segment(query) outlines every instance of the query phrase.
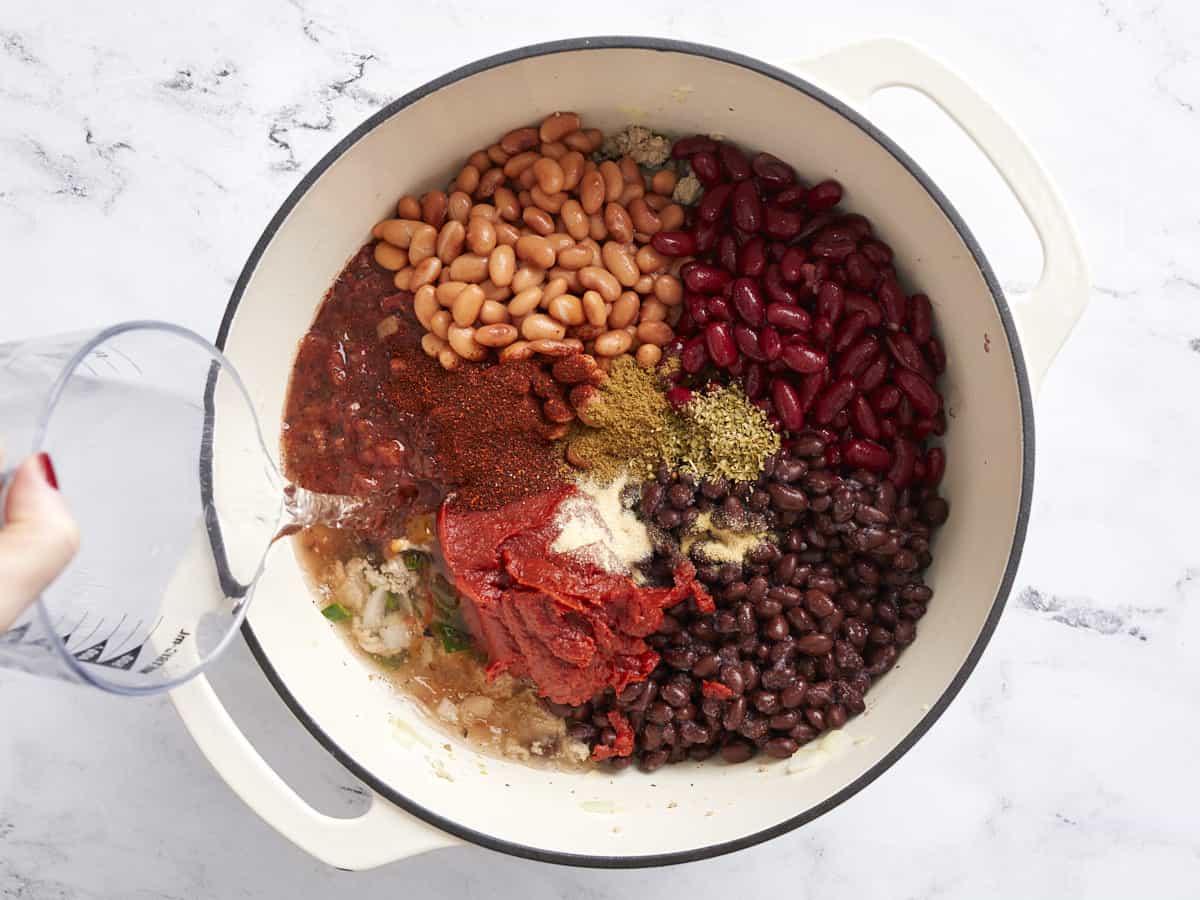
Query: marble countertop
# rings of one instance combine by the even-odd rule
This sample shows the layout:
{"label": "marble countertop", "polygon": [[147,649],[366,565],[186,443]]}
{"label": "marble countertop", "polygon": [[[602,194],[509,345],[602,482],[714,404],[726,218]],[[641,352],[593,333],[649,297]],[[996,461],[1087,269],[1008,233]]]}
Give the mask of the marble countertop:
{"label": "marble countertop", "polygon": [[[469,2],[358,4],[337,0],[107,4],[6,0],[0,13],[0,256],[4,269],[3,340],[138,317],[167,318],[213,336],[234,279],[264,224],[308,166],[381,103],[462,63],[511,46],[585,33],[650,33],[727,46],[775,63],[796,60],[857,39],[890,34],[917,41],[959,70],[1025,134],[1059,184],[1091,263],[1091,304],[1037,398],[1038,468],[1034,515],[1013,597],[983,661],[956,702],[918,747],[865,792],[802,830],[733,856],[670,869],[614,873],[542,866],[469,847],[443,851],[353,876],[327,869],[287,843],[244,806],[208,767],[165,699],[130,702],[0,671],[0,896],[19,898],[323,897],[353,890],[355,897],[627,897],[637,893],[759,896],[777,884],[799,897],[1192,897],[1200,874],[1200,820],[1195,762],[1200,751],[1200,554],[1194,510],[1200,491],[1200,422],[1191,388],[1200,378],[1200,163],[1200,8],[1181,2],[946,2],[803,4],[785,15],[784,4],[609,2],[589,17],[576,5],[537,9]],[[1019,295],[1037,276],[1040,254],[1014,203],[951,127],[900,90],[878,97],[868,112],[921,161],[972,224],[1010,294]],[[214,674],[217,688],[267,759],[322,810],[348,814],[365,802],[362,788],[291,719],[242,646]]]}

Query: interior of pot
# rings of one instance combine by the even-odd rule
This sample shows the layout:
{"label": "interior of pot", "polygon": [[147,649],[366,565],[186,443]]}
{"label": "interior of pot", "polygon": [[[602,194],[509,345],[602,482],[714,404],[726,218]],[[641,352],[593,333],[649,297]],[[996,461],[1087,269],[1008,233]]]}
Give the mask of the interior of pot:
{"label": "interior of pot", "polygon": [[895,251],[907,289],[928,292],[950,363],[943,385],[949,413],[945,491],[952,518],[937,540],[928,582],[936,592],[913,646],[867,696],[867,712],[849,722],[843,734],[784,761],[684,763],[646,775],[637,771],[564,774],[479,755],[428,723],[361,660],[319,612],[290,551],[275,550],[248,617],[265,664],[287,688],[297,712],[373,786],[461,834],[525,853],[623,857],[693,854],[768,832],[820,808],[906,746],[958,678],[989,626],[1014,545],[1022,503],[1024,427],[1015,363],[998,306],[967,243],[938,203],[904,164],[860,127],[816,97],[744,63],[675,50],[588,47],[503,61],[430,90],[346,141],[269,238],[233,315],[225,348],[250,387],[270,446],[275,447],[294,352],[330,282],[400,195],[442,183],[459,169],[466,155],[518,124],[534,123],[552,109],[575,109],[590,124],[610,131],[637,120],[669,134],[718,133],[786,159],[807,179],[835,176],[846,186],[846,208],[865,214]]}

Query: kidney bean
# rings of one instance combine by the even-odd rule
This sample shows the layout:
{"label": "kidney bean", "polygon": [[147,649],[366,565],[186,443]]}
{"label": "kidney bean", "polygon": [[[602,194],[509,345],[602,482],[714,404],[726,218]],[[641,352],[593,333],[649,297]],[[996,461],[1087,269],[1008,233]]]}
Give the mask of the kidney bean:
{"label": "kidney bean", "polygon": [[734,225],[746,232],[757,232],[764,224],[763,204],[753,183],[749,181],[742,181],[734,188],[731,200],[732,220]]}
{"label": "kidney bean", "polygon": [[876,355],[867,367],[858,377],[859,388],[864,392],[874,390],[883,382],[889,371],[890,364],[886,356],[881,353]]}
{"label": "kidney bean", "polygon": [[732,182],[740,182],[750,178],[752,174],[752,169],[750,163],[740,149],[734,144],[727,142],[722,142],[718,144],[717,154],[727,176]]}
{"label": "kidney bean", "polygon": [[743,389],[750,400],[755,400],[763,396],[767,385],[767,381],[764,367],[757,362],[747,367],[746,373],[743,377]]}
{"label": "kidney bean", "polygon": [[714,296],[707,298],[706,306],[710,320],[717,320],[729,322],[734,322],[734,314],[729,304],[721,297]]}
{"label": "kidney bean", "polygon": [[759,345],[765,359],[768,363],[776,361],[781,357],[783,349],[783,341],[777,329],[771,325],[767,325],[759,332]]}
{"label": "kidney bean", "polygon": [[[772,381],[771,388],[773,405],[785,428],[790,431],[797,431],[803,427],[804,413],[796,390],[788,381],[782,378],[777,378]],[[773,499],[777,496],[772,492]],[[777,501],[776,505],[783,506]],[[786,502],[795,502],[791,500]]]}
{"label": "kidney bean", "polygon": [[754,277],[761,275],[766,266],[766,244],[762,237],[756,235],[742,245],[737,252],[736,269],[739,275]]}
{"label": "kidney bean", "polygon": [[828,358],[826,354],[816,349],[800,343],[788,343],[783,347],[780,359],[789,369],[808,375],[823,372],[828,366]]}
{"label": "kidney bean", "polygon": [[734,339],[732,329],[727,322],[715,321],[710,323],[705,327],[704,338],[705,345],[709,357],[717,367],[725,368],[733,364],[738,359],[738,349]]}
{"label": "kidney bean", "polygon": [[700,221],[696,223],[693,233],[695,238],[696,253],[707,253],[714,247],[721,233],[721,229],[718,223],[713,223]]}
{"label": "kidney bean", "polygon": [[901,437],[896,437],[893,448],[893,461],[886,477],[898,488],[905,488],[912,479],[917,458],[916,447],[908,440]]}
{"label": "kidney bean", "polygon": [[[937,486],[942,480],[945,470],[945,457],[944,450],[939,447],[932,447],[925,453],[925,483],[933,487]],[[930,522],[929,524],[936,526],[942,522]]]}
{"label": "kidney bean", "polygon": [[716,249],[717,260],[724,269],[731,272],[737,272],[737,254],[738,246],[737,241],[733,234],[726,233],[718,239]]}
{"label": "kidney bean", "polygon": [[718,146],[717,142],[711,138],[701,135],[695,135],[676,140],[672,147],[672,158],[677,159],[686,159],[699,152],[716,153]]}
{"label": "kidney bean", "polygon": [[684,278],[684,282],[688,289],[700,293],[709,295],[720,294],[725,287],[732,281],[733,276],[728,272],[716,266],[704,263],[697,263],[689,268]]}
{"label": "kidney bean", "polygon": [[799,283],[803,278],[802,268],[807,259],[807,254],[801,246],[790,246],[784,250],[779,259],[779,276],[782,281],[791,284]]}
{"label": "kidney bean", "polygon": [[904,393],[911,402],[916,411],[925,416],[932,416],[938,412],[941,402],[941,398],[930,384],[914,372],[904,369],[899,369],[894,372],[893,376],[897,385]]}
{"label": "kidney bean", "polygon": [[877,296],[882,306],[886,321],[894,328],[899,328],[904,324],[907,313],[907,297],[894,279],[885,279],[879,287],[877,292]]}
{"label": "kidney bean", "polygon": [[673,257],[694,255],[697,251],[696,240],[692,233],[681,231],[661,231],[652,237],[651,243],[654,249],[665,256]]}
{"label": "kidney bean", "polygon": [[817,398],[813,407],[814,417],[819,424],[827,424],[849,403],[857,389],[856,382],[852,378],[846,377],[835,381],[826,388]]}
{"label": "kidney bean", "polygon": [[925,350],[928,356],[936,374],[940,375],[944,373],[946,369],[946,357],[940,341],[935,337],[931,337],[926,344]]}
{"label": "kidney bean", "polygon": [[739,277],[732,282],[730,297],[736,310],[741,318],[749,325],[755,328],[760,328],[764,323],[764,303],[757,281],[748,277]]}
{"label": "kidney bean", "polygon": [[[856,433],[872,441],[878,441],[880,434],[878,419],[866,395],[861,393],[856,395],[850,406],[850,419]],[[843,447],[843,458],[847,456]]]}
{"label": "kidney bean", "polygon": [[767,265],[762,281],[762,288],[770,302],[782,303],[788,305],[796,305],[799,301],[798,294],[784,283],[781,276],[781,270],[778,264]]}
{"label": "kidney bean", "polygon": [[789,209],[798,209],[803,206],[808,189],[804,186],[798,183],[789,185],[776,193],[773,199],[775,203]]}
{"label": "kidney bean", "polygon": [[751,162],[751,168],[756,175],[775,190],[780,190],[794,183],[796,179],[795,173],[791,166],[769,153],[761,152],[754,156]]}
{"label": "kidney bean", "polygon": [[697,335],[685,343],[680,355],[681,369],[690,374],[696,374],[710,362],[704,335]]}
{"label": "kidney bean", "polygon": [[916,293],[909,298],[909,329],[912,338],[919,346],[928,342],[932,336],[932,308],[928,297],[922,293]]}
{"label": "kidney bean", "polygon": [[841,184],[835,180],[830,179],[818,183],[809,188],[805,196],[805,203],[807,207],[815,212],[831,208],[841,201],[843,192]]}
{"label": "kidney bean", "polygon": [[696,215],[700,221],[712,223],[720,219],[730,200],[734,188],[734,184],[723,184],[712,188],[706,192],[696,206]]}
{"label": "kidney bean", "polygon": [[693,154],[690,159],[693,172],[705,187],[711,187],[720,183],[722,179],[719,162],[715,152],[705,151],[700,151]]}
{"label": "kidney bean", "polygon": [[872,407],[878,415],[883,415],[896,409],[901,399],[901,392],[893,383],[877,387],[869,397]]}
{"label": "kidney bean", "polygon": [[758,334],[749,327],[740,323],[733,326],[733,334],[738,350],[745,356],[756,362],[765,362],[766,358],[760,347]]}
{"label": "kidney bean", "polygon": [[879,274],[878,270],[872,262],[863,254],[859,252],[853,252],[846,257],[844,264],[848,281],[856,287],[862,290],[869,290],[874,286]]}
{"label": "kidney bean", "polygon": [[834,351],[839,353],[847,350],[857,341],[867,327],[868,319],[864,312],[855,312],[844,320],[837,330],[833,345]]}
{"label": "kidney bean", "polygon": [[851,347],[839,356],[836,369],[837,378],[857,377],[865,368],[879,350],[878,341],[872,336],[868,335],[863,337]]}
{"label": "kidney bean", "polygon": [[892,465],[892,455],[887,449],[876,442],[865,438],[857,438],[844,442],[841,446],[843,460],[848,464],[874,471],[885,471]]}
{"label": "kidney bean", "polygon": [[809,313],[799,306],[791,306],[780,303],[771,303],[765,309],[765,320],[772,325],[787,331],[808,331],[812,325]]}
{"label": "kidney bean", "polygon": [[788,210],[775,204],[768,204],[764,207],[762,226],[763,232],[770,237],[780,240],[790,240],[798,234],[803,224],[803,217],[801,213]]}
{"label": "kidney bean", "polygon": [[872,298],[858,292],[851,291],[845,293],[845,308],[847,314],[861,313],[865,315],[868,327],[877,327],[883,323],[883,313],[881,307]]}

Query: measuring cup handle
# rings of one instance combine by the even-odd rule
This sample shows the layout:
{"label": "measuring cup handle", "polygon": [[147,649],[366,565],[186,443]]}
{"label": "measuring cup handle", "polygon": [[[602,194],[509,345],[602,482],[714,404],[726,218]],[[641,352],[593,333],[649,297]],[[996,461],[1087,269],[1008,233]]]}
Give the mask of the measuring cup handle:
{"label": "measuring cup handle", "polygon": [[1018,323],[1026,364],[1034,390],[1039,388],[1047,369],[1084,310],[1090,294],[1086,266],[1076,233],[1052,180],[1023,139],[966,81],[921,49],[897,39],[877,39],[835,50],[827,55],[788,66],[861,109],[876,92],[891,86],[909,87],[923,94],[954,120],[984,154],[1012,190],[1032,224],[1042,245],[1044,262],[1040,278],[1025,302],[1013,305],[1013,313]]}
{"label": "measuring cup handle", "polygon": [[374,793],[370,808],[361,817],[349,819],[330,817],[313,809],[264,761],[234,722],[206,678],[202,675],[171,691],[170,696],[193,739],[231,789],[271,826],[302,849],[331,866],[348,870],[366,869],[457,843],[455,839],[405,812]]}

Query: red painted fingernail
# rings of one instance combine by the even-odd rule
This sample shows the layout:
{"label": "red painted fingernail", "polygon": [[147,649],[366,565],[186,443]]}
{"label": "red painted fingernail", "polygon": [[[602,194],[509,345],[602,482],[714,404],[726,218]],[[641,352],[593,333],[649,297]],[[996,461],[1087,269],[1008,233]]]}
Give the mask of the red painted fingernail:
{"label": "red painted fingernail", "polygon": [[43,452],[36,455],[46,482],[52,487],[57,490],[59,486],[55,470],[48,454]]}

